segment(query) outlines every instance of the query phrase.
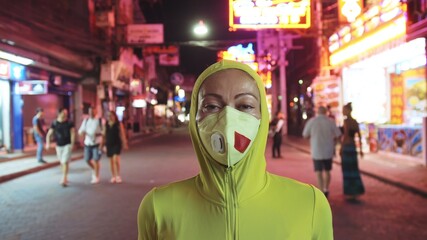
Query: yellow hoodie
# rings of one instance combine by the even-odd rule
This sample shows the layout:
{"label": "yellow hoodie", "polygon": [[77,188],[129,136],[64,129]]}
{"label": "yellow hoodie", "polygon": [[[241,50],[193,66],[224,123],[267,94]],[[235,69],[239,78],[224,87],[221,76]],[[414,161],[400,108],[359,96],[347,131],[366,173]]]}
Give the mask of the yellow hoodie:
{"label": "yellow hoodie", "polygon": [[[208,67],[198,78],[193,89],[191,103],[189,128],[194,149],[197,155],[201,170],[199,174],[192,178],[152,189],[142,200],[138,213],[138,239],[142,240],[155,239],[210,240],[247,239],[262,240],[285,239],[299,240],[312,239],[333,239],[332,220],[331,211],[327,200],[322,192],[313,186],[290,179],[274,175],[266,171],[266,162],[264,154],[267,140],[269,120],[264,86],[258,74],[245,64],[233,61],[223,60]],[[232,167],[227,168],[221,165],[211,158],[201,143],[195,119],[197,111],[199,88],[207,77],[218,71],[231,68],[245,71],[255,79],[261,96],[261,119],[260,128],[253,144],[242,160]]]}

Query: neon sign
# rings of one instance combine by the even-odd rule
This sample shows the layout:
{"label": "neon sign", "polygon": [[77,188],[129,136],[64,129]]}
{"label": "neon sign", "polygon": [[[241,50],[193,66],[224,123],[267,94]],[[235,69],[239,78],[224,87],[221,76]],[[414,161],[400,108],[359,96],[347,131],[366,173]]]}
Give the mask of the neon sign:
{"label": "neon sign", "polygon": [[254,44],[250,43],[246,46],[248,47],[243,47],[242,43],[228,48],[227,51],[219,51],[217,55],[218,56],[218,60],[222,60],[224,59],[228,60],[232,60],[244,63],[250,66],[254,71],[258,71],[258,63],[254,61],[256,58],[255,53],[253,49],[253,45]]}
{"label": "neon sign", "polygon": [[361,0],[339,0],[339,16],[340,22],[354,22],[356,18],[356,17],[360,15],[362,11],[363,3]]}
{"label": "neon sign", "polygon": [[229,22],[230,30],[243,29],[295,29],[300,28],[305,29],[311,27],[311,15],[310,0],[233,0],[229,0]]}
{"label": "neon sign", "polygon": [[329,39],[330,62],[331,66],[335,66],[351,59],[353,59],[368,51],[387,43],[401,39],[406,35],[406,4],[401,3],[397,0],[384,0],[381,6],[375,6],[363,14],[356,18],[354,22],[342,28],[332,35]]}
{"label": "neon sign", "polygon": [[243,47],[242,43],[228,48],[227,51],[220,51],[218,55],[219,59],[220,60],[224,59],[228,60],[232,60],[242,62],[254,62],[255,60],[255,53],[253,49],[253,44],[249,43],[247,47]]}

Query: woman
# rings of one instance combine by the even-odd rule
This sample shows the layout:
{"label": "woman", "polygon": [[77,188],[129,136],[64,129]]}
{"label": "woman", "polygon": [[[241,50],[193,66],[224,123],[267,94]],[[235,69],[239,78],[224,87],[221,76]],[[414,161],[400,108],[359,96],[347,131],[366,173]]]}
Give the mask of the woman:
{"label": "woman", "polygon": [[113,111],[109,111],[108,116],[108,120],[105,128],[104,129],[104,134],[105,140],[104,140],[106,147],[107,156],[110,160],[110,166],[112,177],[110,181],[112,183],[121,183],[122,181],[120,174],[120,155],[122,147],[124,147],[124,149],[128,149],[128,146],[124,131],[123,125],[119,122],[116,113]]}
{"label": "woman", "polygon": [[245,64],[227,60],[223,60],[208,67],[198,78],[193,89],[191,101],[189,130],[195,152],[200,165],[199,175],[188,179],[152,189],[143,199],[138,212],[138,223],[139,239],[304,239],[333,239],[331,210],[323,193],[313,186],[268,173],[266,169],[265,149],[268,136],[269,116],[264,85],[258,74]]}
{"label": "woman", "polygon": [[[362,136],[361,136],[358,122],[353,118],[351,114],[352,110],[352,106],[350,102],[343,107],[343,114],[345,118],[344,123],[342,129],[343,132],[341,144],[341,151],[343,179],[343,183],[344,195],[350,200],[355,200],[357,197],[365,192],[363,183],[360,174],[358,164],[357,150],[356,145],[355,138],[357,135],[359,142],[359,148],[362,149],[362,141],[361,143]],[[363,157],[363,152],[364,151],[360,150],[360,157]]]}

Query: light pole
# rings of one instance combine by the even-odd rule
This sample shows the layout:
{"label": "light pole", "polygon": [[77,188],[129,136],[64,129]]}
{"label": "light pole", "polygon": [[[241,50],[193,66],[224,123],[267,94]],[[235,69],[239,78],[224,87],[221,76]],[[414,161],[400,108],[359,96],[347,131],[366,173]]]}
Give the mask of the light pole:
{"label": "light pole", "polygon": [[[285,122],[288,123],[288,119],[287,102],[287,90],[286,68],[287,64],[286,55],[289,50],[302,49],[304,48],[301,46],[297,46],[293,45],[293,38],[300,38],[300,36],[293,35],[287,34],[283,31],[279,31],[278,40],[279,38],[279,44],[280,54],[279,59],[280,89],[280,93],[279,93],[281,97],[280,102],[280,111],[284,114],[285,118]],[[282,132],[284,136],[288,134],[287,124],[285,124]]]}
{"label": "light pole", "polygon": [[[285,118],[285,123],[289,122],[288,121],[287,103],[286,84],[286,68],[287,64],[286,57],[287,48],[290,46],[287,46],[286,41],[284,38],[284,35],[282,31],[279,31],[279,39],[280,57],[279,61],[280,79],[280,91],[279,91],[281,99],[280,100],[280,105],[281,111],[284,115],[286,119]],[[283,135],[287,135],[288,131],[287,127],[287,123],[283,127]]]}

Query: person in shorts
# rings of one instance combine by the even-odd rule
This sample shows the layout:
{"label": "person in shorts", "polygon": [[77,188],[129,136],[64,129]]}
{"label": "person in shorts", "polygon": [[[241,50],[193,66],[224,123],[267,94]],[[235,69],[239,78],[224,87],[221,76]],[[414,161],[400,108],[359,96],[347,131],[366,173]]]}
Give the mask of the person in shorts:
{"label": "person in shorts", "polygon": [[71,155],[75,141],[75,133],[74,124],[68,120],[68,110],[62,107],[58,110],[58,114],[57,118],[53,122],[47,134],[46,141],[46,149],[48,150],[50,147],[50,140],[53,133],[56,141],[56,151],[57,157],[60,161],[63,175],[61,179],[60,184],[64,187],[68,186],[68,179],[69,163],[71,159]]}
{"label": "person in shorts", "polygon": [[330,181],[331,178],[330,173],[332,166],[332,159],[335,154],[335,146],[341,133],[334,121],[333,121],[326,115],[327,111],[326,107],[320,106],[318,109],[317,116],[307,121],[302,133],[303,137],[310,138],[311,153],[314,163],[314,170],[316,174],[318,183],[318,187],[322,190],[326,197],[328,198]]}
{"label": "person in shorts", "polygon": [[78,131],[79,135],[84,136],[84,158],[87,163],[92,170],[91,179],[91,184],[95,184],[99,183],[100,167],[100,163],[102,142],[103,138],[102,137],[102,119],[98,118],[96,113],[96,109],[90,106],[88,110],[89,118],[84,119]]}

